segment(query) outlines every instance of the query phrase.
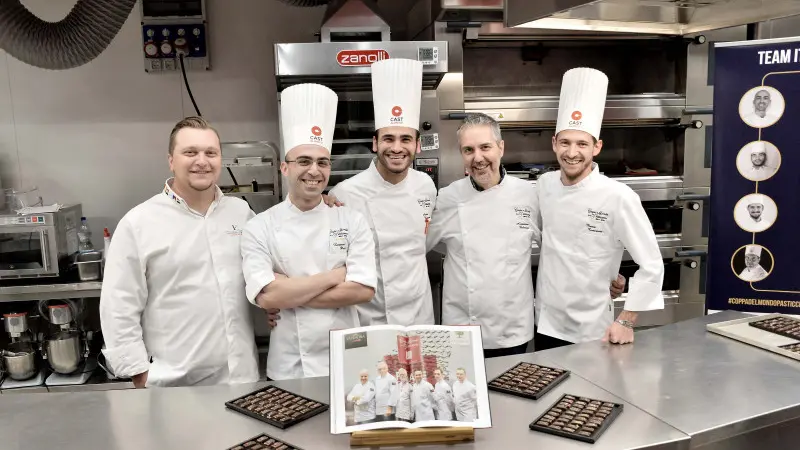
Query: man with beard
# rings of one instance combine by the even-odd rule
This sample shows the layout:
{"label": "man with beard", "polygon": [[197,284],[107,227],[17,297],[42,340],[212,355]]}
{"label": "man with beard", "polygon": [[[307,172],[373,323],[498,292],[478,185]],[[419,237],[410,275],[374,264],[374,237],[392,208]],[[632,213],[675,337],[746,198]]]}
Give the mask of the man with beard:
{"label": "man with beard", "polygon": [[393,391],[389,403],[394,409],[396,419],[411,422],[413,421],[414,417],[411,399],[412,393],[412,385],[409,381],[407,373],[404,368],[399,368],[396,373],[398,381],[396,387]]}
{"label": "man with beard", "polygon": [[739,274],[739,278],[748,282],[755,282],[760,281],[767,277],[769,274],[760,264],[762,247],[757,245],[747,245],[745,251],[745,269]]}
{"label": "man with beard", "polygon": [[751,164],[743,171],[742,175],[746,178],[752,181],[763,181],[771,177],[777,169],[774,165],[769,163],[765,141],[758,141],[751,145],[750,156],[750,160]]}
{"label": "man with beard", "polygon": [[[537,332],[535,340],[537,350],[599,339],[621,344],[633,342],[633,328],[639,311],[664,309],[662,290],[664,266],[653,229],[637,194],[627,186],[601,175],[593,159],[601,150],[600,130],[604,111],[608,79],[602,72],[588,68],[576,68],[566,72],[563,79],[556,130],[552,143],[561,171],[546,173],[538,179],[537,188],[540,212],[539,223],[543,225],[540,263],[536,286]],[[615,322],[613,301],[608,291],[608,282],[616,278],[624,250],[629,252],[639,268],[631,279],[624,309]]]}
{"label": "man with beard", "polygon": [[392,58],[372,64],[372,85],[375,125],[372,148],[377,155],[368,169],[336,185],[330,192],[330,201],[337,200],[361,213],[367,218],[374,236],[378,281],[375,297],[368,303],[358,305],[361,326],[388,324],[409,326],[434,323],[432,295],[427,268],[425,240],[436,199],[436,187],[429,176],[411,168],[415,155],[420,151],[419,122],[422,82],[422,62],[406,59]]}
{"label": "man with beard", "polygon": [[770,109],[772,102],[771,93],[766,89],[761,89],[756,92],[753,101],[753,111],[746,114],[741,118],[749,125],[756,128],[764,128],[772,125],[779,119],[779,115],[774,112]]}
{"label": "man with beard", "polygon": [[107,255],[99,310],[105,346],[103,352],[111,371],[118,377],[131,377],[135,387],[156,386],[160,387],[255,382],[259,377],[254,335],[238,249],[242,228],[254,214],[244,201],[223,195],[217,184],[221,168],[221,147],[218,133],[201,117],[189,117],[176,124],[170,135],[168,161],[173,178],[167,180],[161,192],[128,212],[119,223]]}
{"label": "man with beard", "polygon": [[282,310],[284,326],[276,327],[271,331],[266,375],[273,380],[325,376],[329,375],[329,330],[358,327],[357,312],[354,305],[368,301],[373,297],[376,280],[373,239],[366,221],[360,213],[349,207],[329,208],[323,201],[322,194],[330,175],[330,152],[336,115],[337,95],[328,88],[317,84],[302,84],[286,88],[281,95],[281,120],[284,160],[281,164],[281,172],[288,180],[288,198],[249,221],[243,232],[241,250],[247,297],[251,302],[264,309],[277,308]]}
{"label": "man with beard", "polygon": [[[535,184],[507,175],[500,161],[505,150],[499,124],[486,114],[469,114],[458,130],[459,144],[464,165],[469,177],[454,182],[440,191],[427,242],[428,250],[443,242],[445,248],[442,325],[480,324],[485,358],[524,353],[534,334],[534,293],[531,269],[531,251],[533,242],[540,240],[540,227],[535,218],[540,214]],[[614,298],[619,296],[624,288],[624,277],[612,284]]]}
{"label": "man with beard", "polygon": [[747,224],[746,231],[759,232],[766,230],[772,225],[772,221],[764,218],[763,214],[765,205],[765,200],[763,195],[759,194],[755,194],[750,196],[752,199],[747,206],[748,215],[751,222]]}

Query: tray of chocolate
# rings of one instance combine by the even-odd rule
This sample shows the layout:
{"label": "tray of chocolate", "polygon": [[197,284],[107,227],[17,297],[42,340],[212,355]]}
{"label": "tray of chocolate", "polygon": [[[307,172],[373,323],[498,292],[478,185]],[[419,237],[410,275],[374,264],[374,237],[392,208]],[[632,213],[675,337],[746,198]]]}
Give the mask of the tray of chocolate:
{"label": "tray of chocolate", "polygon": [[800,340],[800,320],[779,316],[763,320],[750,322],[749,325],[772,333],[798,340]]}
{"label": "tray of chocolate", "polygon": [[589,443],[595,443],[616,418],[622,413],[623,405],[595,399],[565,394],[560,398],[558,402],[530,424],[529,429]]}
{"label": "tray of chocolate", "polygon": [[779,346],[779,348],[790,351],[796,353],[800,353],[800,343],[792,343],[794,344],[790,344]]}
{"label": "tray of chocolate", "polygon": [[275,386],[268,386],[225,403],[226,407],[274,426],[283,429],[287,428],[316,415],[328,410],[329,405],[301,396]]}
{"label": "tray of chocolate", "polygon": [[562,369],[558,369],[530,363],[521,362],[489,382],[488,387],[491,390],[502,392],[535,400],[539,399],[569,376],[570,372]]}
{"label": "tray of chocolate", "polygon": [[271,436],[264,434],[260,434],[226,450],[304,450],[299,447],[294,446]]}

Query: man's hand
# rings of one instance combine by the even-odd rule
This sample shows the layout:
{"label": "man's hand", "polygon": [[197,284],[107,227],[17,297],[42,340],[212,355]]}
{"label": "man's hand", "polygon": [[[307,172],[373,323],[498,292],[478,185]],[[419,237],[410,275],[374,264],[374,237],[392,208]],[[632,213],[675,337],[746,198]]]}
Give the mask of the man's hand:
{"label": "man's hand", "polygon": [[343,206],[345,205],[334,196],[335,195],[329,194],[322,194],[323,201],[327,206],[332,207],[336,206],[337,207]]}
{"label": "man's hand", "polygon": [[618,277],[611,283],[610,290],[611,298],[614,299],[619,297],[624,291],[625,285],[626,285],[626,281],[625,277],[618,273]]}
{"label": "man's hand", "polygon": [[280,310],[275,308],[271,308],[266,310],[268,322],[268,324],[270,328],[274,328],[277,326],[277,322],[280,318],[279,314]]}
{"label": "man's hand", "polygon": [[140,389],[145,387],[147,380],[149,371],[148,373],[147,371],[137,375],[132,376],[132,380],[135,388]]}
{"label": "man's hand", "polygon": [[[634,342],[634,333],[633,329],[625,326],[615,321],[608,327],[602,340],[604,342],[609,342],[615,344],[625,344]],[[638,317],[638,312],[622,311],[617,319],[627,321],[635,324],[636,320]]]}

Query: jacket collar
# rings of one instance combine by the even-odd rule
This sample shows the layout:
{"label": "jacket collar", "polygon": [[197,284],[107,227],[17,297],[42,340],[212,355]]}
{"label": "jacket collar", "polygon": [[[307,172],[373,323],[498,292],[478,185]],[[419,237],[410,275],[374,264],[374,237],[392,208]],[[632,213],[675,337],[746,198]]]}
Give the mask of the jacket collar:
{"label": "jacket collar", "polygon": [[[473,178],[470,174],[469,178],[471,184],[474,189],[479,192],[486,190],[478,184]],[[499,186],[503,181],[506,175],[506,171],[503,165],[501,163],[500,170],[500,179],[498,183]]]}
{"label": "jacket collar", "polygon": [[287,195],[286,201],[288,209],[292,214],[298,214],[298,215],[312,212],[328,208],[327,204],[323,200],[320,196],[320,201],[318,205],[311,209],[307,211],[302,211],[294,205],[294,204],[291,200],[290,195]]}
{"label": "jacket collar", "polygon": [[[376,183],[386,188],[394,187],[403,185],[409,177],[409,174],[407,173],[405,178],[396,184],[393,184],[384,179],[380,173],[377,169],[376,163],[377,157],[372,159],[369,168],[365,170],[371,174]],[[410,166],[408,170],[410,171],[414,169]]]}
{"label": "jacket collar", "polygon": [[560,176],[561,176],[559,171],[559,184],[561,184],[562,188],[566,190],[574,190],[584,188],[592,184],[599,174],[599,166],[594,161],[592,164],[592,170],[589,175],[576,184],[567,186],[562,184]]}
{"label": "jacket collar", "polygon": [[[172,188],[172,184],[174,183],[174,177],[170,177],[165,181],[163,193],[169,198],[179,207],[190,213],[203,217],[204,215],[190,208],[184,199],[177,194]],[[216,207],[224,195],[219,187],[215,185],[215,198],[208,210],[206,215],[210,214]]]}

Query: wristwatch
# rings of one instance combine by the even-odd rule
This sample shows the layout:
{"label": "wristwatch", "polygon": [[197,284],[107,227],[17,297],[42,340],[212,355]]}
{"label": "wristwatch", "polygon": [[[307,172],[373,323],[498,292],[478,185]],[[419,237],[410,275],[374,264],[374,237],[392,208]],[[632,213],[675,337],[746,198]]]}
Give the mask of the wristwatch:
{"label": "wristwatch", "polygon": [[619,319],[617,319],[616,322],[617,323],[625,327],[632,329],[634,328],[634,326],[633,322],[625,320]]}

